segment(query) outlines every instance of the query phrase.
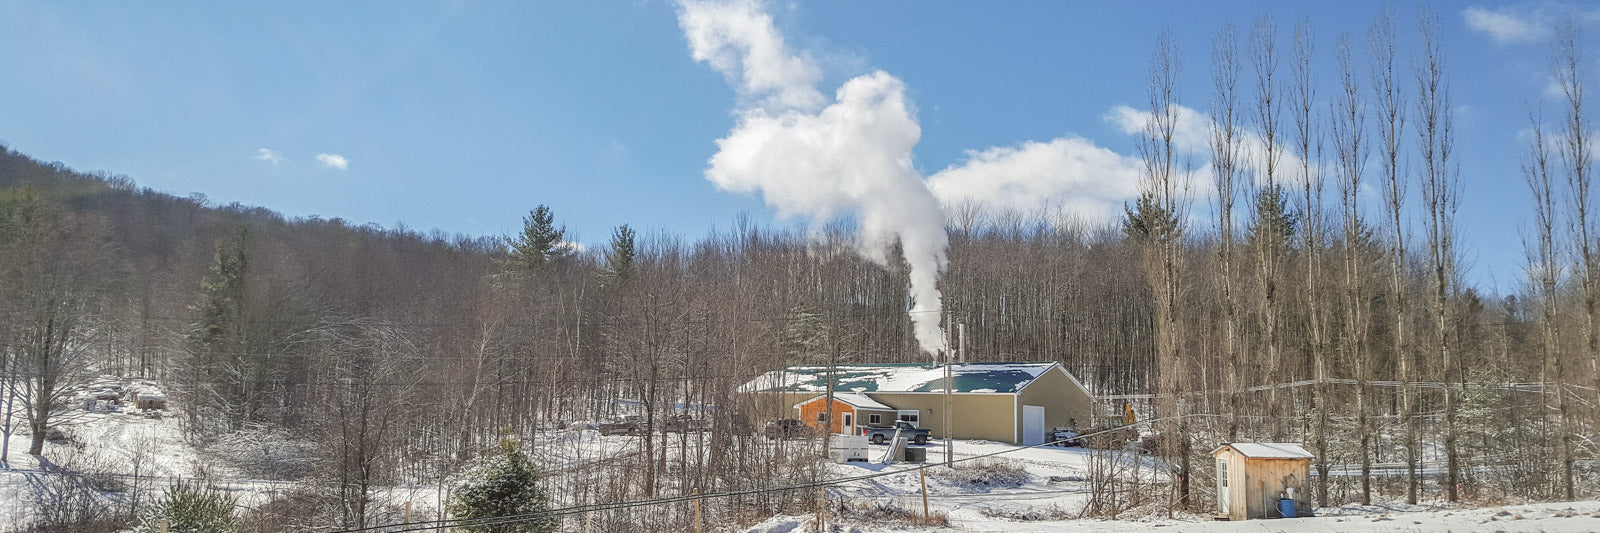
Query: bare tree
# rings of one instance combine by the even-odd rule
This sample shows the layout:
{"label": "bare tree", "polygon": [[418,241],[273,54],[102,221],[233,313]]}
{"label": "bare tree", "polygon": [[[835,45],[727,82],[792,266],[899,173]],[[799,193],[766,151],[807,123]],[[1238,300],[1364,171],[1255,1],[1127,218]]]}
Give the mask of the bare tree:
{"label": "bare tree", "polygon": [[59,211],[39,191],[26,186],[12,196],[0,199],[0,249],[6,250],[3,277],[9,280],[0,299],[6,308],[10,334],[7,383],[9,404],[21,403],[31,435],[29,454],[40,455],[52,420],[87,374],[87,368],[105,300],[116,277],[111,256],[103,251],[107,234],[99,219]]}
{"label": "bare tree", "polygon": [[1343,291],[1345,312],[1342,345],[1345,354],[1355,368],[1357,433],[1362,463],[1362,505],[1371,503],[1372,431],[1369,416],[1370,356],[1367,352],[1367,288],[1364,280],[1366,273],[1361,247],[1367,237],[1359,201],[1367,150],[1362,146],[1365,128],[1365,107],[1353,69],[1349,36],[1341,36],[1337,50],[1342,90],[1333,106],[1332,137],[1336,153],[1335,165],[1339,176],[1341,203],[1343,210]]}
{"label": "bare tree", "polygon": [[[1562,133],[1557,144],[1563,171],[1567,179],[1569,200],[1572,204],[1574,237],[1578,244],[1580,277],[1585,324],[1585,348],[1589,359],[1596,392],[1595,400],[1596,420],[1600,420],[1600,321],[1597,317],[1597,301],[1600,297],[1600,270],[1591,236],[1593,221],[1589,213],[1589,192],[1593,177],[1593,151],[1590,122],[1584,109],[1585,89],[1582,76],[1583,48],[1580,44],[1581,39],[1575,24],[1568,19],[1556,42],[1556,80],[1563,98]],[[1561,418],[1563,462],[1563,489],[1566,500],[1575,499],[1573,456],[1567,395],[1563,386],[1556,391]]]}
{"label": "bare tree", "polygon": [[1369,33],[1373,87],[1378,110],[1377,128],[1382,178],[1382,189],[1390,233],[1388,264],[1390,272],[1391,316],[1393,323],[1393,356],[1396,362],[1397,378],[1401,385],[1399,389],[1401,422],[1405,428],[1405,450],[1407,470],[1407,503],[1416,504],[1420,482],[1420,428],[1415,418],[1414,395],[1410,383],[1411,364],[1414,358],[1407,334],[1409,294],[1407,264],[1406,227],[1403,221],[1405,198],[1405,183],[1400,174],[1401,137],[1405,123],[1403,103],[1396,77],[1396,42],[1393,12],[1385,10],[1374,23]]}
{"label": "bare tree", "polygon": [[1223,338],[1224,376],[1228,415],[1226,432],[1229,442],[1237,441],[1240,428],[1239,416],[1244,410],[1241,378],[1245,375],[1240,355],[1241,344],[1234,266],[1235,246],[1233,206],[1238,193],[1239,164],[1242,158],[1239,127],[1235,117],[1239,71],[1237,35],[1232,26],[1227,26],[1214,38],[1212,50],[1214,95],[1212,109],[1212,125],[1210,133],[1211,163],[1216,191],[1218,242],[1217,252],[1220,269],[1215,275],[1220,279],[1221,298],[1219,302],[1224,320]]}
{"label": "bare tree", "polygon": [[1176,80],[1180,67],[1176,45],[1170,33],[1163,33],[1158,40],[1151,67],[1148,91],[1151,115],[1146,122],[1144,135],[1139,138],[1138,150],[1145,166],[1141,179],[1141,209],[1148,233],[1144,240],[1147,276],[1155,300],[1157,363],[1160,374],[1160,388],[1166,401],[1160,416],[1171,421],[1163,426],[1172,436],[1166,455],[1179,461],[1176,502],[1169,500],[1169,508],[1188,505],[1189,455],[1190,442],[1185,415],[1187,411],[1183,393],[1189,363],[1184,352],[1180,307],[1182,291],[1182,235],[1187,208],[1189,175],[1178,154],[1175,139],[1180,110],[1176,89]]}
{"label": "bare tree", "polygon": [[[1289,381],[1282,378],[1281,340],[1278,327],[1280,315],[1278,292],[1285,249],[1295,224],[1294,218],[1285,207],[1279,168],[1282,159],[1277,75],[1278,61],[1276,24],[1269,15],[1261,18],[1251,32],[1251,63],[1255,78],[1255,125],[1261,140],[1253,198],[1255,207],[1250,238],[1255,257],[1259,282],[1259,318],[1265,356],[1264,375],[1268,384]],[[1280,415],[1287,412],[1282,405],[1279,388],[1268,389],[1267,413],[1270,418],[1270,432],[1273,440],[1281,440],[1288,433],[1286,419]]]}
{"label": "bare tree", "polygon": [[[1522,165],[1523,174],[1533,196],[1535,243],[1528,248],[1530,271],[1538,299],[1542,357],[1540,380],[1546,391],[1553,389],[1563,396],[1566,388],[1564,360],[1561,354],[1558,279],[1561,251],[1555,239],[1557,212],[1557,198],[1549,161],[1549,151],[1544,138],[1544,127],[1537,118],[1531,118],[1533,139]],[[1567,499],[1572,499],[1572,442],[1565,402],[1558,400],[1561,404],[1557,411],[1559,417],[1555,424],[1560,434],[1556,444],[1558,459],[1562,467],[1562,487]]]}
{"label": "bare tree", "polygon": [[1417,103],[1418,137],[1422,166],[1420,180],[1421,199],[1426,210],[1425,220],[1432,298],[1430,310],[1433,316],[1435,349],[1438,354],[1444,385],[1445,450],[1447,466],[1447,499],[1453,502],[1459,499],[1460,468],[1457,435],[1457,362],[1452,347],[1450,298],[1454,295],[1455,256],[1454,243],[1454,218],[1459,205],[1459,173],[1452,163],[1453,131],[1449,87],[1444,77],[1442,52],[1435,36],[1437,22],[1431,14],[1425,11],[1421,17],[1420,28],[1423,56],[1417,67],[1418,99]]}
{"label": "bare tree", "polygon": [[1319,288],[1323,277],[1322,266],[1324,229],[1322,179],[1315,171],[1314,162],[1321,150],[1320,132],[1316,128],[1314,108],[1316,100],[1312,69],[1314,44],[1310,20],[1296,24],[1294,40],[1294,109],[1293,113],[1296,155],[1300,157],[1301,211],[1303,215],[1304,297],[1309,334],[1308,353],[1316,383],[1315,392],[1316,419],[1314,444],[1319,475],[1317,494],[1319,506],[1328,506],[1328,475],[1329,471],[1328,430],[1330,403],[1327,376],[1326,328]]}

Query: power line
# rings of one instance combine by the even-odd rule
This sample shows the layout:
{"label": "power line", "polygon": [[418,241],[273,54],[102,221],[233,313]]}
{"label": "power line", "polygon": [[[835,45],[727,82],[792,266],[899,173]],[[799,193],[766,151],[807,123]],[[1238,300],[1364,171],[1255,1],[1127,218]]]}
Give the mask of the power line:
{"label": "power line", "polygon": [[[333,531],[329,533],[355,533],[382,530],[397,533],[409,531],[438,530],[453,527],[473,527],[526,522],[579,513],[659,505],[702,499],[710,499],[771,492],[782,492],[825,487],[886,476],[904,474],[942,465],[925,463],[913,468],[891,471],[884,471],[843,478],[776,487],[769,487],[700,494],[692,494],[644,500],[595,504],[562,508],[533,513],[473,519],[455,519],[371,526]],[[957,459],[949,462],[954,463],[988,458],[1029,449],[1092,437],[1104,433],[1114,432],[1152,423],[1192,417],[1217,416],[1209,414],[1189,414],[1150,419],[1077,436],[1070,439],[1059,439],[1038,444]]]}

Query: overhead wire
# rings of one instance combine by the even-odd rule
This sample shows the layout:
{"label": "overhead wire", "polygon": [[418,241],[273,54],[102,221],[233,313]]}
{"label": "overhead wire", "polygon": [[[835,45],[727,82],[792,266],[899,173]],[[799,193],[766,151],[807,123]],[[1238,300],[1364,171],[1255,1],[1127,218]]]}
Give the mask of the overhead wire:
{"label": "overhead wire", "polygon": [[[890,471],[886,470],[862,475],[774,487],[765,487],[698,494],[687,494],[653,499],[583,505],[522,514],[472,519],[452,519],[368,526],[350,529],[336,530],[328,533],[357,533],[381,530],[387,533],[434,530],[456,527],[476,527],[526,522],[579,513],[668,504],[703,499],[710,499],[773,492],[783,492],[826,487],[881,477],[911,473],[943,465],[934,463],[925,463],[912,468]],[[1085,439],[1105,433],[1124,431],[1135,427],[1185,418],[1215,416],[1219,415],[1197,413],[1149,419],[1063,439],[1050,440],[1039,444],[1029,445],[951,460],[950,464],[994,457],[1025,450]]]}

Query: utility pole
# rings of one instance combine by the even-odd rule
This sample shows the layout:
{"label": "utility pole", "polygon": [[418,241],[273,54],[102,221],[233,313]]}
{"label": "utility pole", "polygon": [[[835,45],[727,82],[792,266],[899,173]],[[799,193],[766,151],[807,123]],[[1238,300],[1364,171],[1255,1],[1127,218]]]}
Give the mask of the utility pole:
{"label": "utility pole", "polygon": [[946,459],[945,463],[948,468],[953,465],[953,417],[951,413],[951,392],[954,386],[952,369],[955,352],[951,348],[951,344],[948,340],[948,336],[953,330],[953,315],[947,315],[946,328],[947,339],[944,351],[945,361],[945,376],[943,418],[942,431],[946,446],[945,455]]}

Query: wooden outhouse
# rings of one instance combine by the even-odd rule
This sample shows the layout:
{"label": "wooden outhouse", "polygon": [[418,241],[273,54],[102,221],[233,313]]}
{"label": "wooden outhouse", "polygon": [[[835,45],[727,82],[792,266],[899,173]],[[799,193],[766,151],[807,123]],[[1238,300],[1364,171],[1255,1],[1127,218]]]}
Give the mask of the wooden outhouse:
{"label": "wooden outhouse", "polygon": [[[1213,453],[1216,462],[1218,503],[1216,516],[1217,520],[1235,520],[1305,516],[1311,514],[1309,475],[1311,462],[1314,456],[1300,445],[1293,443],[1230,443],[1218,447]],[[1283,499],[1293,500],[1292,506],[1282,504]]]}

